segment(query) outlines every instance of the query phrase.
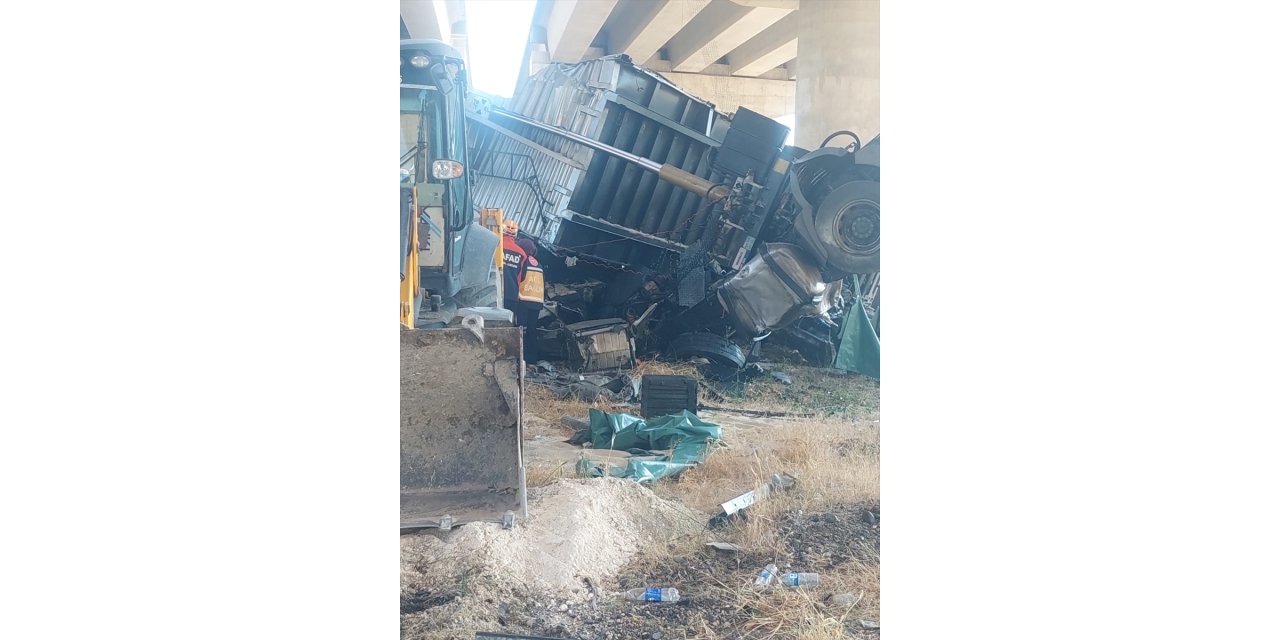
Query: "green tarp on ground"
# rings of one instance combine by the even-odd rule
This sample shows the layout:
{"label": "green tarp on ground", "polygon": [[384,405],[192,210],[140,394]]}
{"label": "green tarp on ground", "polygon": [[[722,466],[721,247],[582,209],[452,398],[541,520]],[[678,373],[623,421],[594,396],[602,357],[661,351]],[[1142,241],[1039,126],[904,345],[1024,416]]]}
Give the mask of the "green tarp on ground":
{"label": "green tarp on ground", "polygon": [[877,379],[880,374],[880,343],[878,335],[878,326],[879,312],[877,311],[877,323],[873,325],[859,296],[855,303],[851,306],[849,314],[845,319],[841,333],[840,343],[835,363],[835,368],[858,373]]}
{"label": "green tarp on ground", "polygon": [[[608,468],[608,476],[631,478],[643,483],[674,475],[705,461],[713,442],[721,439],[721,427],[704,421],[686,410],[677,415],[654,417],[644,419],[626,414],[607,413],[594,408],[589,410],[591,444],[593,448],[630,451],[634,455],[627,460],[627,467]],[[603,467],[583,458],[578,465],[579,474],[601,477],[605,472]],[[671,450],[669,454],[657,454],[653,451]]]}

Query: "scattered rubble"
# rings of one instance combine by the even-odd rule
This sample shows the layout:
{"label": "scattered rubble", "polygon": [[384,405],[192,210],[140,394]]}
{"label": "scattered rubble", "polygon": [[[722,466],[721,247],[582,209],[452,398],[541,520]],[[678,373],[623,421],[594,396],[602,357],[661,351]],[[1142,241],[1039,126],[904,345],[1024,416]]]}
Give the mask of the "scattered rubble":
{"label": "scattered rubble", "polygon": [[[866,524],[860,516],[867,511],[878,511],[878,507],[847,506],[828,510],[820,514],[789,512],[781,518],[779,533],[786,541],[787,548],[799,564],[811,570],[823,570],[854,560],[870,563],[878,563],[879,551],[879,526]],[[825,520],[828,513],[837,516],[839,521],[834,524]]]}
{"label": "scattered rubble", "polygon": [[721,505],[723,511],[712,518],[708,525],[713,529],[719,528],[734,520],[736,515],[740,520],[743,510],[757,502],[767,499],[775,491],[784,491],[792,489],[796,483],[796,477],[786,473],[773,474],[767,483],[730,500]]}
{"label": "scattered rubble", "polygon": [[850,592],[848,593],[833,594],[829,599],[831,604],[838,606],[851,607],[857,604],[861,599],[862,595],[860,594],[856,595]]}
{"label": "scattered rubble", "polygon": [[[508,638],[590,639],[680,638],[685,630],[697,629],[724,638],[771,637],[750,625],[763,614],[753,607],[742,607],[742,593],[731,586],[749,587],[763,565],[775,563],[787,572],[820,572],[824,580],[833,575],[831,587],[815,586],[812,597],[816,615],[845,618],[846,633],[853,637],[875,637],[879,633],[874,594],[870,606],[858,586],[840,580],[845,563],[863,561],[871,556],[833,553],[836,549],[866,542],[868,549],[878,549],[878,532],[861,521],[866,505],[834,506],[818,513],[789,511],[780,515],[779,531],[787,542],[776,556],[757,551],[681,553],[642,558],[629,555],[662,541],[639,542],[625,531],[644,519],[588,503],[588,516],[569,520],[554,533],[544,529],[555,522],[529,523],[506,534],[517,534],[525,527],[542,531],[507,545],[490,544],[460,557],[456,539],[472,524],[460,528],[448,539],[424,543],[415,555],[403,550],[406,561],[422,563],[422,554],[432,557],[432,564],[420,566],[419,584],[441,585],[442,592],[427,597],[418,610],[402,616],[402,626],[413,627],[403,638],[471,638],[467,629],[502,629]],[[579,568],[590,562],[555,549],[589,542],[610,548],[609,563],[617,562],[619,547],[630,545],[626,565],[607,571],[586,571],[582,578],[564,581],[554,593],[524,583],[529,572],[511,572],[508,564],[487,561],[487,556],[507,554],[521,544],[550,553]],[[668,603],[629,602],[620,593],[653,585],[679,588],[679,602]],[[534,490],[540,509],[550,508],[549,501],[562,508],[584,499],[581,494],[561,489],[547,495]],[[787,589],[777,587],[759,592],[760,603],[786,607]],[[600,483],[603,496],[614,496],[613,484],[627,484],[620,481],[572,481],[567,484]],[[577,529],[590,520],[611,523],[619,529],[595,526],[590,534],[580,535]],[[437,558],[431,552],[452,543],[454,552]],[[622,538],[616,542],[599,537],[602,530]],[[668,516],[648,514],[658,522],[674,522]],[[838,523],[827,523],[826,514],[838,515]],[[681,518],[697,529],[698,521]],[[808,550],[804,557],[793,549]]]}
{"label": "scattered rubble", "polygon": [[717,550],[732,553],[739,553],[744,550],[738,545],[730,543],[717,541],[715,542],[710,542],[706,543],[706,546]]}
{"label": "scattered rubble", "polygon": [[640,379],[623,372],[608,375],[599,373],[577,373],[564,370],[547,361],[541,361],[526,368],[526,382],[547,386],[558,400],[573,399],[589,402],[600,400],[629,403],[640,399]]}
{"label": "scattered rubble", "polygon": [[[811,513],[783,512],[778,532],[786,542],[778,553],[758,549],[731,554],[721,552],[682,554],[625,568],[617,577],[622,588],[656,583],[679,585],[682,599],[687,595],[692,606],[647,609],[643,621],[659,621],[664,631],[700,630],[704,637],[731,638],[795,638],[791,633],[770,632],[770,627],[759,627],[760,619],[772,617],[776,624],[782,607],[814,607],[811,615],[836,618],[846,617],[846,634],[850,637],[874,638],[879,631],[862,629],[856,619],[876,617],[876,599],[873,593],[862,593],[858,584],[848,582],[849,562],[859,566],[870,559],[862,553],[839,555],[830,552],[842,544],[848,545],[865,535],[869,549],[878,549],[878,535],[857,517],[866,506],[850,504],[833,506],[822,512],[840,515],[840,523],[827,525],[820,516],[818,526],[790,526],[792,522],[809,525]],[[779,587],[757,591],[750,588],[763,567],[772,562],[783,569],[779,572],[818,572],[831,586],[811,588],[807,596],[798,596],[793,590]],[[603,637],[598,630],[605,628],[618,632],[617,638],[643,638],[645,630],[633,617],[617,613],[579,636],[585,638]],[[851,592],[855,595],[850,605],[836,605],[827,595],[828,589],[838,595]],[[792,549],[812,548],[814,552],[802,560]],[[744,596],[744,589],[758,595]],[[762,610],[760,605],[768,603],[769,610]]]}

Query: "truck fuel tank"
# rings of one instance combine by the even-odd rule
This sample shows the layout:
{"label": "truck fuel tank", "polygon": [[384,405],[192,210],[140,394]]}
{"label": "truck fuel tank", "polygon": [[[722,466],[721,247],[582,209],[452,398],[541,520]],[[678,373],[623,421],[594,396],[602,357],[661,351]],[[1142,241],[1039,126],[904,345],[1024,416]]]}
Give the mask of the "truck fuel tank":
{"label": "truck fuel tank", "polygon": [[716,291],[720,301],[729,312],[735,328],[740,332],[755,337],[784,326],[798,318],[805,310],[822,304],[830,285],[826,284],[819,269],[805,251],[792,244],[769,243]]}

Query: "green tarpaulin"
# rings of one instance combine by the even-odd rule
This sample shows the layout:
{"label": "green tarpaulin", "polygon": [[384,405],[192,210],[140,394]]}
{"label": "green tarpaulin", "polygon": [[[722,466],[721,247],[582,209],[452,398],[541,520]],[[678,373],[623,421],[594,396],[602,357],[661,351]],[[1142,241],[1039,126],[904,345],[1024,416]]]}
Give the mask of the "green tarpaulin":
{"label": "green tarpaulin", "polygon": [[878,310],[876,325],[873,325],[859,296],[856,302],[851,306],[849,314],[845,319],[841,334],[840,344],[835,363],[835,368],[862,374],[879,380],[880,344],[878,333]]}
{"label": "green tarpaulin", "polygon": [[[677,415],[654,417],[644,419],[626,414],[607,413],[593,408],[589,412],[591,442],[593,448],[629,451],[636,455],[627,460],[627,467],[608,468],[608,474],[615,477],[632,478],[640,482],[648,482],[677,474],[704,461],[708,455],[713,442],[721,439],[721,427],[704,421],[686,410]],[[606,473],[602,467],[584,458],[579,462],[578,470],[582,475],[600,476]],[[657,454],[653,452],[667,450],[670,454]]]}

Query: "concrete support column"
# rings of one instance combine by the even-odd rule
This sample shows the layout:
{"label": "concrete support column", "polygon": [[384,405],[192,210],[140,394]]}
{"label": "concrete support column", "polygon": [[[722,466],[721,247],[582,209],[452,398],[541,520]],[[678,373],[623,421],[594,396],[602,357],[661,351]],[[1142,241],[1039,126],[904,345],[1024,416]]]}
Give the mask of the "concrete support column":
{"label": "concrete support column", "polygon": [[446,0],[442,3],[437,0],[435,4],[439,7],[443,3],[444,15],[448,22],[448,38],[441,38],[451,45],[461,53],[466,67],[470,69],[469,45],[467,33],[465,4],[463,0]]}
{"label": "concrete support column", "polygon": [[799,0],[799,38],[796,65],[796,146],[815,149],[830,132],[851,129],[864,143],[880,133],[879,106],[879,0]]}

